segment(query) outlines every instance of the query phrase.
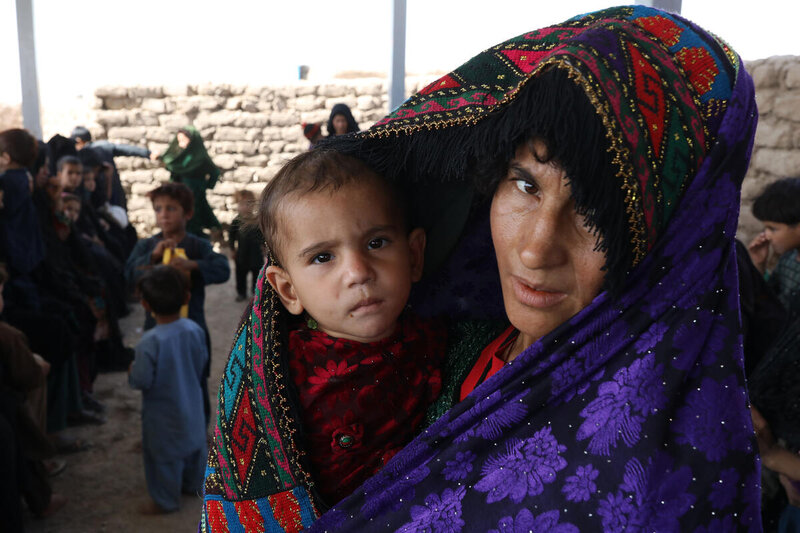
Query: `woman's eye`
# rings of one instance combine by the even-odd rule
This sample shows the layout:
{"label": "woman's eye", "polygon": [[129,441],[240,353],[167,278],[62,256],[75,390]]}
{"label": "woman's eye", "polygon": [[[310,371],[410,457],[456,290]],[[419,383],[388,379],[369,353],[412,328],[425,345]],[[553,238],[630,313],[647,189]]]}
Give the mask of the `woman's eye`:
{"label": "woman's eye", "polygon": [[372,250],[374,249],[378,249],[384,247],[388,243],[387,239],[383,238],[376,238],[371,240],[370,240],[368,244],[368,249]]}
{"label": "woman's eye", "polygon": [[534,194],[538,192],[538,187],[533,183],[524,179],[514,179],[515,185],[518,190],[526,194]]}
{"label": "woman's eye", "polygon": [[330,253],[319,253],[321,254],[316,254],[312,259],[312,263],[316,264],[320,264],[329,262],[330,261],[332,257]]}

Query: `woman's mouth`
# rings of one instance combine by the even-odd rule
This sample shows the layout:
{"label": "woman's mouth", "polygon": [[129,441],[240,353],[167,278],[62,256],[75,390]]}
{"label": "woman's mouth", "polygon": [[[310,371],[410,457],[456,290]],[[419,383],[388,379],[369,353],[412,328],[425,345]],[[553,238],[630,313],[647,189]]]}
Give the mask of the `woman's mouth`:
{"label": "woman's mouth", "polygon": [[518,301],[524,305],[529,307],[542,309],[551,307],[558,304],[567,298],[567,294],[553,289],[536,286],[531,285],[517,277],[512,276],[511,279],[513,290]]}

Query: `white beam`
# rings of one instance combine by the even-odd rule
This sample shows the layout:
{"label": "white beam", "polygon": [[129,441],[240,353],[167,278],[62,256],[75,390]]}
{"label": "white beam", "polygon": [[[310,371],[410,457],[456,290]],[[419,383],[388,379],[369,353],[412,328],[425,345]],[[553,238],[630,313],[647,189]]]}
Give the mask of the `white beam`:
{"label": "white beam", "polygon": [[393,0],[392,35],[392,45],[391,70],[389,88],[389,110],[392,111],[401,105],[405,99],[405,60],[406,16],[406,0]]}
{"label": "white beam", "polygon": [[33,13],[32,0],[16,0],[17,29],[20,66],[20,75],[22,91],[23,126],[39,139],[42,135],[35,51],[35,43],[33,27]]}

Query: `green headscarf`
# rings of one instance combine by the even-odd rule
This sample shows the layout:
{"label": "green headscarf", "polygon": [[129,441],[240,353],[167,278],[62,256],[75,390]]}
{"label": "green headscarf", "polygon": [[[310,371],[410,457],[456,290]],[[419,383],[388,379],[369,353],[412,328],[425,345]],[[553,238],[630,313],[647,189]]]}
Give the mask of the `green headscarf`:
{"label": "green headscarf", "polygon": [[207,152],[199,131],[193,126],[187,126],[178,130],[188,135],[190,139],[188,146],[183,150],[178,144],[177,135],[172,140],[161,158],[166,167],[173,175],[174,181],[180,181],[184,177],[201,177],[208,176],[206,184],[207,188],[213,188],[220,175],[220,170],[213,162]]}

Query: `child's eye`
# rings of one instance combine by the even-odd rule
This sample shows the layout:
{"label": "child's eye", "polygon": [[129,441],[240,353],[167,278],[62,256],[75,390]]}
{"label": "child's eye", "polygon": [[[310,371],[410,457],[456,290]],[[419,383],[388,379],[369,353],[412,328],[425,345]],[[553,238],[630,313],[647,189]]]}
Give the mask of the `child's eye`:
{"label": "child's eye", "polygon": [[332,255],[329,253],[321,253],[317,254],[313,257],[311,262],[314,264],[320,264],[329,262],[332,258]]}
{"label": "child's eye", "polygon": [[376,238],[371,240],[370,240],[368,244],[368,249],[372,250],[374,249],[378,249],[384,247],[388,242],[388,240],[384,238]]}

